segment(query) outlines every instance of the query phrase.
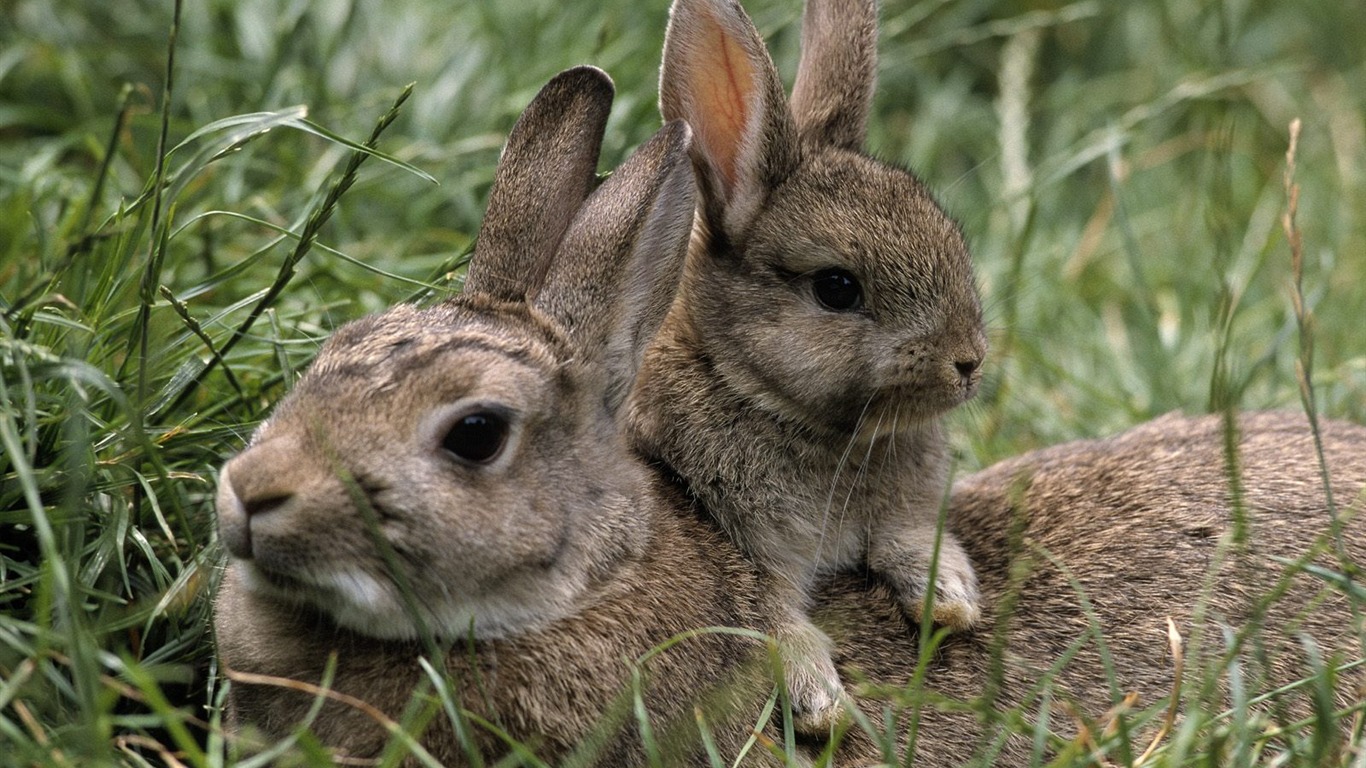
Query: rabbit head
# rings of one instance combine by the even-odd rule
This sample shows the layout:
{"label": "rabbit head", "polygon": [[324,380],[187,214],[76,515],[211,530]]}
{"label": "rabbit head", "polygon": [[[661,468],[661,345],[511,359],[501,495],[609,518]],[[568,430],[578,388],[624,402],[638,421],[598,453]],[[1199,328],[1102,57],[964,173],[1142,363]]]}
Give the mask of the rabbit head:
{"label": "rabbit head", "polygon": [[534,628],[574,612],[620,560],[643,547],[649,531],[633,509],[644,486],[643,471],[617,437],[614,412],[644,346],[670,303],[690,229],[694,183],[685,158],[690,131],[678,121],[667,125],[604,184],[593,191],[595,165],[614,89],[601,71],[583,66],[563,73],[544,87],[516,124],[502,155],[463,295],[432,308],[401,306],[341,327],[322,348],[311,368],[241,453],[222,469],[217,500],[220,535],[247,589],[323,613],[345,628],[376,638],[499,637]]}
{"label": "rabbit head", "polygon": [[960,230],[912,173],[861,153],[876,68],[876,8],[873,0],[807,2],[802,38],[803,54],[790,105],[784,96],[778,74],[753,24],[735,0],[675,0],[667,33],[660,81],[660,107],[665,119],[685,119],[695,131],[692,155],[701,186],[698,225],[676,311],[708,350],[724,351],[714,361],[721,375],[769,408],[791,418],[846,433],[861,419],[881,415],[884,429],[915,424],[957,406],[976,392],[986,345],[971,259]]}

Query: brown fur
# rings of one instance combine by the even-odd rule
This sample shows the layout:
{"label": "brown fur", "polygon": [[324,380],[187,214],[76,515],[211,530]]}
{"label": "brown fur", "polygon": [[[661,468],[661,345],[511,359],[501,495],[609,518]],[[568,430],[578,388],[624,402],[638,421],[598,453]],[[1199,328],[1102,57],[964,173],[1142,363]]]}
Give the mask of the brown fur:
{"label": "brown fur", "polygon": [[[602,739],[601,765],[639,765],[646,762],[630,698],[634,661],[677,634],[710,626],[753,625],[758,579],[740,558],[714,560],[716,553],[730,551],[723,538],[698,519],[663,511],[666,505],[642,508],[642,524],[650,530],[647,548],[615,566],[610,577],[584,597],[585,610],[538,630],[503,639],[451,643],[445,667],[458,686],[457,703],[548,759],[564,756],[589,739]],[[399,720],[425,676],[416,660],[426,652],[420,643],[377,640],[338,628],[328,619],[244,589],[238,569],[229,569],[216,604],[218,651],[228,669],[318,683],[332,653],[336,653],[335,691],[362,699]],[[735,755],[768,694],[762,646],[752,639],[724,634],[704,634],[685,640],[641,665],[651,722],[671,761],[698,764],[702,758],[695,733],[693,704],[701,705],[724,753]],[[275,686],[234,683],[230,703],[240,731],[248,724],[272,739],[285,736],[304,720],[314,696]],[[366,714],[342,703],[329,703],[311,727],[322,743],[344,754],[363,757],[379,755],[389,736]],[[445,713],[438,713],[420,742],[441,763],[468,764],[463,747]],[[471,744],[489,760],[509,751],[486,727],[472,726]],[[687,505],[672,489],[662,486],[649,489],[679,507]]]}
{"label": "brown fur", "polygon": [[[741,568],[691,569],[719,537],[699,523],[673,514],[683,503],[653,480],[618,432],[614,411],[667,307],[686,247],[694,203],[685,124],[669,123],[590,196],[584,178],[596,161],[613,89],[599,70],[579,68],[562,73],[543,89],[514,127],[498,171],[465,293],[429,310],[403,306],[346,325],[333,335],[301,382],[221,473],[218,500],[220,538],[231,556],[214,615],[219,655],[227,670],[319,682],[329,650],[339,654],[337,688],[399,718],[422,676],[413,659],[430,644],[453,646],[447,668],[465,682],[460,703],[556,755],[583,740],[613,702],[621,703],[619,725],[602,730],[606,762],[641,762],[631,698],[622,699],[636,659],[678,632],[714,625],[753,626],[754,575]],[[666,746],[676,723],[692,726],[696,704],[714,726],[719,746],[734,752],[759,714],[764,653],[756,639],[723,633],[693,638],[642,667],[642,702]],[[241,677],[227,702],[236,727],[282,736],[304,718],[311,697]],[[361,711],[332,703],[315,727],[324,743],[354,756],[373,757],[384,742],[385,732]],[[450,442],[470,414],[508,424],[502,449],[481,460],[466,459]],[[429,750],[444,760],[458,761],[463,751],[448,723],[425,737]],[[480,728],[474,748],[495,752],[500,742]],[[670,753],[699,755],[695,737]],[[676,606],[671,598],[685,592],[694,602]]]}
{"label": "brown fur", "polygon": [[[950,520],[979,567],[985,604],[993,609],[984,628],[947,637],[928,669],[925,690],[967,702],[981,695],[991,679],[997,631],[1004,632],[998,706],[1037,705],[1035,686],[1092,624],[1082,598],[1089,602],[1115,670],[1116,688],[1110,691],[1097,640],[1091,638],[1054,676],[1052,728],[1066,736],[1077,728],[1056,702],[1069,699],[1081,717],[1099,724],[1118,698],[1134,691],[1137,709],[1163,705],[1171,690],[1173,669],[1164,624],[1169,615],[1189,643],[1197,604],[1208,594],[1206,632],[1222,621],[1237,631],[1286,570],[1273,557],[1299,558],[1322,543],[1329,524],[1307,422],[1298,414],[1254,413],[1241,417],[1240,461],[1251,534],[1246,548],[1214,570],[1216,551],[1233,530],[1219,418],[1167,416],[1109,440],[1082,441],[1033,452],[960,480],[950,502]],[[674,510],[648,520],[652,533],[647,551],[621,565],[583,612],[530,634],[454,649],[447,668],[462,681],[461,703],[554,760],[603,727],[603,712],[612,710],[629,678],[629,662],[674,633],[711,624],[753,625],[763,586],[746,557],[690,514],[669,488],[655,488]],[[280,604],[244,592],[230,571],[218,602],[220,654],[231,668],[317,681],[330,649],[340,654],[335,686],[400,716],[422,674],[415,665],[418,645],[367,640]],[[886,695],[875,686],[903,688],[914,674],[919,640],[883,583],[866,575],[846,572],[822,587],[813,615],[836,641],[841,674],[854,681],[866,714],[878,720]],[[735,682],[734,697],[717,710],[723,744],[733,747],[768,689],[753,678],[752,642],[712,636],[686,641],[648,663],[657,723],[687,712],[694,695]],[[1300,573],[1260,621],[1272,666],[1260,671],[1243,656],[1250,692],[1301,679],[1308,671],[1295,632],[1306,632],[1325,649],[1361,658],[1346,600],[1312,575]],[[1358,565],[1365,556],[1366,428],[1329,420],[1324,426],[1326,452],[1347,527],[1348,552]],[[928,707],[921,712],[916,765],[952,766],[981,753],[992,730],[971,714]],[[238,718],[281,736],[303,719],[312,698],[269,686],[238,685],[231,696]],[[313,726],[323,742],[355,754],[375,754],[384,736],[370,720],[342,706],[330,706]],[[630,716],[601,760],[605,766],[643,763]],[[441,760],[464,764],[448,723],[440,715],[422,743]],[[863,765],[878,757],[872,741],[854,727],[839,754],[839,765]],[[1032,745],[1013,735],[993,764],[1024,765]],[[475,726],[476,740],[490,759],[507,751],[505,746]],[[1363,678],[1359,670],[1340,683],[1337,703],[1347,704]],[[1294,714],[1308,709],[1305,692],[1286,696]],[[679,759],[698,757],[680,734]],[[1207,633],[1205,659],[1222,639]]]}
{"label": "brown fur", "polygon": [[[1054,677],[1052,727],[1065,736],[1077,732],[1077,721],[1059,703],[1069,702],[1097,733],[1106,726],[1105,714],[1129,692],[1137,694],[1135,710],[1166,706],[1174,669],[1165,623],[1170,616],[1187,643],[1200,633],[1200,651],[1188,650],[1185,707],[1198,701],[1199,670],[1225,650],[1221,626],[1239,633],[1252,622],[1264,628],[1239,654],[1248,692],[1263,692],[1310,675],[1300,632],[1343,661],[1364,657],[1348,598],[1316,576],[1296,571],[1286,592],[1256,616],[1259,600],[1272,593],[1288,569],[1275,558],[1296,560],[1318,551],[1313,563],[1341,572],[1328,537],[1331,526],[1308,423],[1301,414],[1249,413],[1239,418],[1239,455],[1248,538],[1219,558],[1235,531],[1220,418],[1168,415],[1106,440],[1079,441],[1026,454],[960,480],[951,499],[950,521],[977,565],[991,628],[947,637],[928,673],[926,689],[966,701],[986,691],[998,632],[1005,638],[998,707],[1039,704],[1035,687],[1092,625],[1086,602],[1104,641],[1086,640]],[[845,673],[899,686],[909,678],[908,656],[914,646],[897,639],[898,619],[888,609],[870,610],[866,580],[845,576],[825,592],[817,618],[836,640]],[[1359,569],[1366,556],[1366,427],[1331,421],[1324,423],[1325,450],[1345,527],[1347,556]],[[1000,726],[983,727],[974,716],[927,711],[920,727],[917,765],[956,765],[984,751],[987,737]],[[1354,702],[1366,680],[1361,669],[1345,674],[1336,691],[1338,707]],[[1027,764],[1031,743],[1013,735],[994,765]],[[1295,718],[1309,712],[1308,691],[1298,689],[1278,702]],[[1102,652],[1113,661],[1116,687],[1109,689]],[[862,738],[845,755],[869,755],[872,747]],[[1227,706],[1220,689],[1205,706],[1216,712]],[[1140,748],[1154,729],[1151,725],[1133,736]],[[1270,664],[1262,669],[1255,659],[1263,649]],[[881,707],[863,707],[874,718]]]}

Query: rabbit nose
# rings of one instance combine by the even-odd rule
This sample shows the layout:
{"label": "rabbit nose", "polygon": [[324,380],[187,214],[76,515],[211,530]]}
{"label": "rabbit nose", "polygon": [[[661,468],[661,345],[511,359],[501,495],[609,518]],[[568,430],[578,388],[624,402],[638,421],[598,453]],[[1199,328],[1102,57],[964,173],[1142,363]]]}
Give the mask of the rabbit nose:
{"label": "rabbit nose", "polygon": [[246,497],[234,495],[238,514],[238,530],[234,539],[225,537],[225,543],[233,554],[244,559],[253,557],[252,536],[252,520],[259,515],[281,510],[293,499],[293,495],[285,493],[274,493]]}
{"label": "rabbit nose", "polygon": [[243,511],[248,519],[257,515],[279,509],[292,499],[292,494],[278,494],[257,498],[245,499],[241,500]]}
{"label": "rabbit nose", "polygon": [[250,516],[232,481],[229,465],[225,465],[220,475],[216,506],[219,539],[232,556],[244,559],[251,559],[252,547],[250,527]]}
{"label": "rabbit nose", "polygon": [[283,512],[296,497],[294,484],[287,470],[281,468],[281,462],[289,456],[287,451],[283,456],[277,448],[293,446],[279,446],[273,441],[252,447],[226,464],[220,474],[217,507],[220,539],[233,556],[244,559],[253,558],[252,529],[255,521],[264,515]]}
{"label": "rabbit nose", "polygon": [[971,359],[955,361],[954,366],[961,378],[965,381],[969,380],[977,370],[981,364],[981,358],[971,358]]}

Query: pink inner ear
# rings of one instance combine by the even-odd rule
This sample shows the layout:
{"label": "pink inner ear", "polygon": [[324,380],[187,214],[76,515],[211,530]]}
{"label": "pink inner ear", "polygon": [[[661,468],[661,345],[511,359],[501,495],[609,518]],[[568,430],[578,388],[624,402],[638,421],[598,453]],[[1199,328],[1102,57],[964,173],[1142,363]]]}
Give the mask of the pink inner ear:
{"label": "pink inner ear", "polygon": [[694,112],[690,120],[695,133],[695,142],[721,177],[728,192],[736,186],[739,173],[739,155],[749,126],[756,80],[754,66],[741,43],[711,14],[705,14],[703,31],[698,37],[698,49],[693,52],[693,65],[687,69]]}

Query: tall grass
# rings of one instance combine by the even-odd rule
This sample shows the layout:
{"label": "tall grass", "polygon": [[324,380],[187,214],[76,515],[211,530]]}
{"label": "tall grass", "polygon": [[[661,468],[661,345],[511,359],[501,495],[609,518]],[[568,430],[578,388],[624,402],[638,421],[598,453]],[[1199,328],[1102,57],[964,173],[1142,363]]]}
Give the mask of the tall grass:
{"label": "tall grass", "polygon": [[[219,766],[226,759],[214,708],[220,694],[209,651],[205,597],[215,578],[212,508],[215,468],[238,447],[336,324],[401,300],[453,291],[477,223],[499,145],[516,114],[551,73],[583,61],[607,68],[619,85],[603,162],[613,164],[657,127],[653,94],[667,3],[629,0],[437,3],[426,0],[207,0],[179,7],[170,1],[10,0],[0,5],[0,669],[0,763],[43,765],[166,762]],[[1337,0],[1211,2],[886,2],[882,10],[881,79],[870,142],[881,156],[914,167],[961,221],[975,250],[994,328],[992,369],[984,394],[956,419],[954,433],[965,470],[1063,439],[1110,433],[1165,411],[1300,406],[1302,394],[1321,416],[1366,421],[1366,105],[1366,10]],[[750,0],[746,4],[788,76],[796,70],[799,0]],[[1299,120],[1294,249],[1282,227],[1289,125]],[[1156,759],[1199,763],[1193,734]],[[1257,740],[1229,717],[1224,735],[1255,751]],[[1059,757],[1085,762],[1086,748]]]}

